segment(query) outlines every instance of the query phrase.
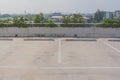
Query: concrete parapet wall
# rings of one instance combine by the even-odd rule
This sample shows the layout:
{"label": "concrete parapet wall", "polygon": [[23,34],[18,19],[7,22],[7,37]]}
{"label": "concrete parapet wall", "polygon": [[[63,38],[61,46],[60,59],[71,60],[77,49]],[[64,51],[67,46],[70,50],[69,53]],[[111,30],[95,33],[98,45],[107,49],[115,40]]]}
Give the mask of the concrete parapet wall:
{"label": "concrete parapet wall", "polygon": [[115,38],[120,37],[120,28],[103,28],[87,27],[83,28],[81,27],[77,28],[79,27],[74,28],[70,28],[64,27],[66,28],[60,27],[51,28],[49,27],[33,27],[23,28],[11,27],[8,27],[4,28],[0,28],[0,36],[3,37],[8,36],[13,37],[17,35],[17,36],[24,37],[28,37],[26,36],[31,37],[76,37],[74,36],[79,37],[97,37],[95,38],[101,37],[103,37],[112,38],[110,37]]}

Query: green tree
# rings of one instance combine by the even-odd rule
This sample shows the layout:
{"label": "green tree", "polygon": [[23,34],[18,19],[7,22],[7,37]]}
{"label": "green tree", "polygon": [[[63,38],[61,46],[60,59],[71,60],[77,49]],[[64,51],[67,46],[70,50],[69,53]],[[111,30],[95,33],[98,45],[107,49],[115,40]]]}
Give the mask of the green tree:
{"label": "green tree", "polygon": [[85,21],[81,15],[79,14],[73,14],[70,16],[65,16],[62,18],[62,22],[67,24],[68,23],[84,23]]}
{"label": "green tree", "polygon": [[48,23],[48,26],[51,27],[56,27],[57,26],[54,21],[50,19],[46,19],[46,23]]}
{"label": "green tree", "polygon": [[120,17],[117,18],[117,22],[120,26]]}
{"label": "green tree", "polygon": [[34,23],[43,23],[44,22],[44,18],[43,13],[42,13],[35,15],[34,19]]}
{"label": "green tree", "polygon": [[113,20],[109,18],[105,18],[105,20],[104,18],[102,22],[105,24],[113,24],[114,20]]}
{"label": "green tree", "polygon": [[0,19],[0,23],[3,24],[10,23],[11,20],[12,22],[12,20],[8,18],[9,19],[2,20],[4,19]]}
{"label": "green tree", "polygon": [[120,24],[120,18],[116,18],[110,19],[111,18],[106,18],[105,20],[104,18],[102,22],[105,24]]}
{"label": "green tree", "polygon": [[14,26],[19,27],[26,27],[25,18],[23,17],[14,17],[13,22]]}
{"label": "green tree", "polygon": [[83,18],[80,14],[73,14],[71,17],[71,23],[84,23],[85,20]]}
{"label": "green tree", "polygon": [[98,9],[95,14],[94,17],[94,22],[101,22],[102,21],[104,16],[104,12],[99,10],[100,9]]}
{"label": "green tree", "polygon": [[105,20],[104,18],[102,22],[103,26],[108,27],[120,27],[120,18],[116,18],[110,19],[111,18],[106,18]]}
{"label": "green tree", "polygon": [[63,16],[62,19],[62,23],[68,24],[69,22],[70,24],[70,16]]}

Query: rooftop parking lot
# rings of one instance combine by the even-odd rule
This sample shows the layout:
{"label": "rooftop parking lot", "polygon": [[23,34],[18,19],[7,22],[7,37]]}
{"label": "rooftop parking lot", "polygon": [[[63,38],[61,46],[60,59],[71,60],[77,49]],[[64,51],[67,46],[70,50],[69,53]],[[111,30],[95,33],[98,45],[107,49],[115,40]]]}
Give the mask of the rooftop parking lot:
{"label": "rooftop parking lot", "polygon": [[0,80],[119,80],[120,78],[120,39],[118,38],[51,38],[49,39],[45,38],[0,38]]}

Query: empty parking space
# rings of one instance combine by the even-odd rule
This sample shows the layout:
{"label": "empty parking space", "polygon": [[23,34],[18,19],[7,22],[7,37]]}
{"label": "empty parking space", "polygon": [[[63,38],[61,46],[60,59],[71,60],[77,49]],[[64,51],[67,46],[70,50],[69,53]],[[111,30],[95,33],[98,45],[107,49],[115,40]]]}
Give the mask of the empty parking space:
{"label": "empty parking space", "polygon": [[[57,51],[57,47],[55,42],[47,41],[43,42],[39,41],[36,42],[30,41],[27,42],[22,39],[14,39],[13,43],[12,41],[13,45],[10,46],[10,47],[0,51],[4,53],[5,54],[9,54],[3,57],[5,57],[4,59],[0,61],[0,65],[3,66],[33,66],[31,65],[36,66],[53,66],[53,65],[55,66],[57,62],[56,51],[57,53],[56,49]],[[7,44],[1,43],[6,47],[9,45]],[[1,45],[0,47],[2,47]]]}
{"label": "empty parking space", "polygon": [[120,39],[108,39],[108,44],[109,44],[118,50],[119,55],[120,53]]}
{"label": "empty parking space", "polygon": [[40,38],[14,38],[10,41],[6,41],[2,40],[0,42],[0,80],[67,80],[65,79],[74,80],[119,80],[120,78],[120,51],[119,53],[120,47],[120,42],[118,41],[109,41],[112,39],[108,39],[84,38],[69,39],[61,38],[52,39]]}
{"label": "empty parking space", "polygon": [[75,42],[71,41],[67,42],[65,41],[63,42],[62,43],[62,52],[63,64],[66,66],[73,66],[77,67],[75,66],[86,67],[110,67],[114,66],[115,67],[120,66],[120,58],[119,60],[120,56],[120,55],[116,54],[117,52],[112,49],[108,46],[105,45],[105,43],[104,45],[102,41],[96,41],[98,42],[94,41],[90,42],[90,41]]}

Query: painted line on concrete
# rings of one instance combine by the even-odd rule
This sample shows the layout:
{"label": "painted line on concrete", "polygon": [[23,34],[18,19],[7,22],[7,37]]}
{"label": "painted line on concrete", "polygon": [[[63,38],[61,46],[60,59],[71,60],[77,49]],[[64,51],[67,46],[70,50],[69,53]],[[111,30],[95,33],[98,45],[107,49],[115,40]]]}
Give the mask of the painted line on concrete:
{"label": "painted line on concrete", "polygon": [[83,69],[120,69],[120,67],[40,67],[40,69],[44,69],[53,70],[60,70],[58,69],[63,70],[70,70]]}
{"label": "painted line on concrete", "polygon": [[65,39],[65,41],[91,41],[89,42],[93,41],[97,41],[96,38],[78,38],[74,39]]}
{"label": "painted line on concrete", "polygon": [[115,51],[119,53],[120,53],[120,50],[114,47],[110,44],[104,41],[103,42],[104,44],[111,48]]}
{"label": "painted line on concrete", "polygon": [[107,41],[116,42],[120,42],[120,40],[109,40]]}
{"label": "painted line on concrete", "polygon": [[60,52],[62,52],[61,48],[62,46],[60,38],[58,41],[58,63],[61,63],[62,61],[62,53]]}
{"label": "painted line on concrete", "polygon": [[9,39],[5,38],[7,39],[1,39],[0,37],[0,41],[13,41],[13,39]]}
{"label": "painted line on concrete", "polygon": [[120,67],[42,67],[28,66],[0,66],[0,69],[6,69],[4,68],[9,69],[35,69],[48,70],[74,70],[87,69],[120,69]]}
{"label": "painted line on concrete", "polygon": [[54,41],[54,39],[24,39],[24,41]]}

